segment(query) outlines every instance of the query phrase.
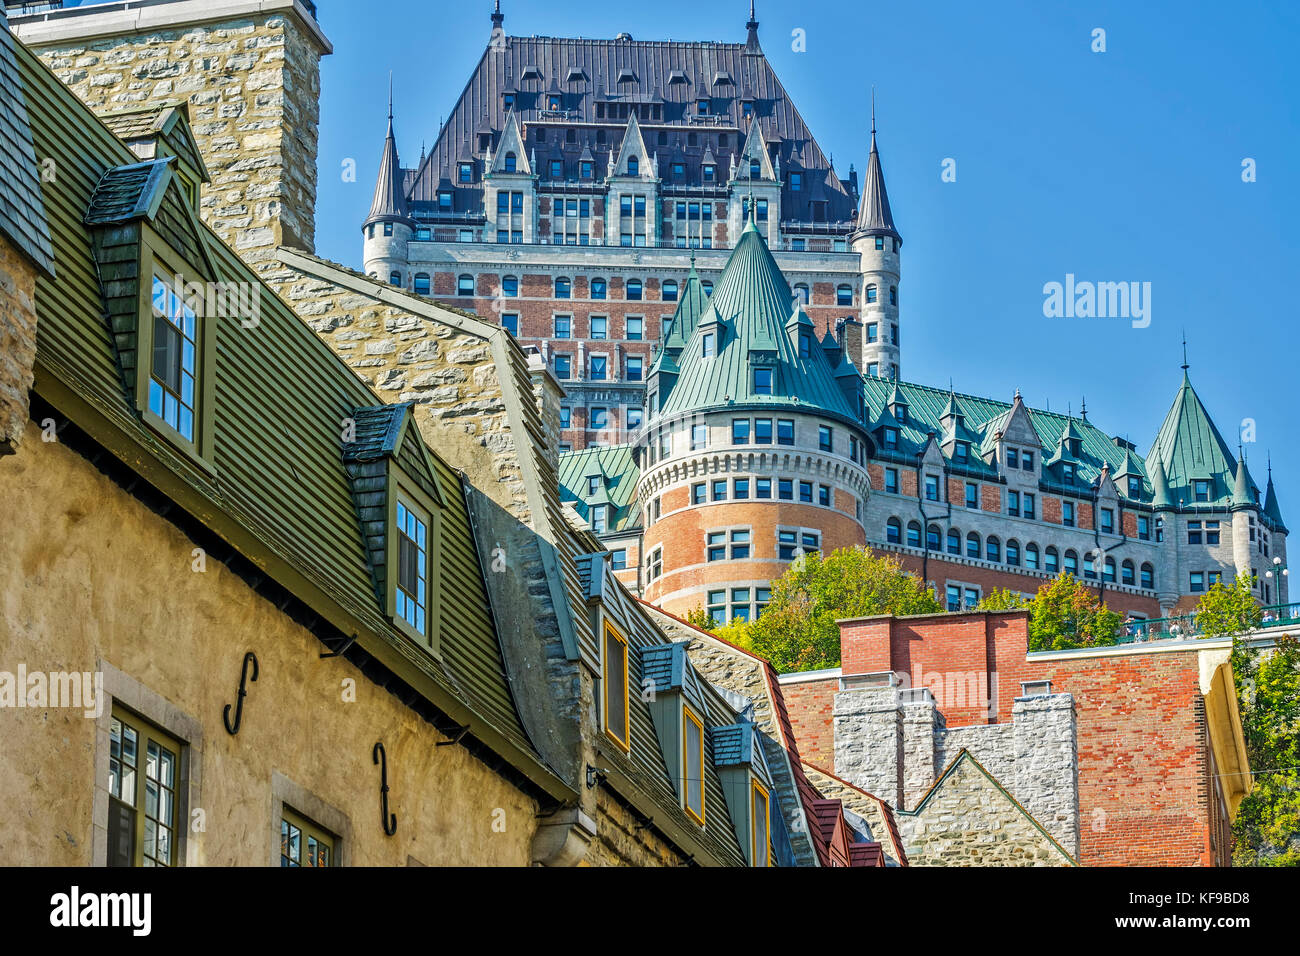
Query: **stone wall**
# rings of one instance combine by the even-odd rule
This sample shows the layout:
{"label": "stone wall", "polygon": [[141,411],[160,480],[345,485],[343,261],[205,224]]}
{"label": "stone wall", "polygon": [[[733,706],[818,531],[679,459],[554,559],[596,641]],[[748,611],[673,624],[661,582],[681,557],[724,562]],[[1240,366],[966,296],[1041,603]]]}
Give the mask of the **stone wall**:
{"label": "stone wall", "polygon": [[[203,810],[203,830],[187,832],[183,860],[190,865],[267,865],[274,859],[280,778],[292,781],[296,808],[342,836],[342,863],[353,865],[528,865],[539,804],[460,746],[435,746],[448,739],[344,659],[320,660],[321,643],[211,556],[202,572],[194,570],[194,542],[68,447],[44,440],[32,423],[18,453],[0,467],[7,520],[0,560],[0,672],[104,671],[107,692],[185,741],[188,811]],[[23,812],[8,814],[0,836],[0,864],[90,866],[105,852],[107,803],[100,818],[94,790],[107,776],[107,729],[75,707],[0,708],[0,801]],[[236,699],[242,655],[250,649],[260,659],[259,679],[250,685],[237,738],[222,727],[222,709]],[[371,761],[375,740],[386,743],[391,807],[399,821],[391,838],[379,826],[379,771]],[[345,679],[355,683],[355,702],[344,699]]]}
{"label": "stone wall", "polygon": [[1063,866],[1072,864],[1070,858],[966,755],[953,768],[920,808],[913,811],[897,812],[896,817],[910,866]]}
{"label": "stone wall", "polygon": [[33,365],[35,360],[37,319],[34,305],[35,269],[4,236],[0,234],[0,457],[15,451],[22,439],[29,415],[29,392],[33,379]]}
{"label": "stone wall", "polygon": [[592,842],[584,862],[592,866],[626,866],[657,867],[686,865],[687,858],[662,839],[652,827],[641,825],[639,816],[633,812],[608,790],[601,789],[597,803],[598,838]]}
{"label": "stone wall", "polygon": [[104,114],[180,100],[188,100],[192,129],[213,181],[203,189],[202,218],[247,261],[256,264],[273,258],[278,245],[313,249],[320,86],[319,61],[329,46],[290,2],[247,3],[247,16],[238,15],[240,3],[228,4],[235,12],[226,20],[185,22],[185,16],[202,17],[201,4],[181,3],[148,11],[161,25],[124,34],[111,25],[111,16],[88,9],[77,17],[60,19],[56,27],[17,19],[14,30],[90,108]]}

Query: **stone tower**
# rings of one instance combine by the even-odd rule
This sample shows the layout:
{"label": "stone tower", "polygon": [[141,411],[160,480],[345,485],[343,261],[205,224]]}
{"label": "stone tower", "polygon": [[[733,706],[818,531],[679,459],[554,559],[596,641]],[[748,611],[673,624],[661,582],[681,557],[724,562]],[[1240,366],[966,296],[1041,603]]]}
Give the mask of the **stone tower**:
{"label": "stone tower", "polygon": [[319,60],[333,50],[316,19],[315,5],[307,0],[167,0],[145,4],[116,2],[12,16],[11,29],[90,107],[101,114],[146,113],[177,102],[186,102],[193,134],[212,179],[202,198],[202,219],[250,263],[273,261],[279,244],[313,250],[320,85]]}
{"label": "stone tower", "polygon": [[[702,605],[718,619],[754,618],[768,601],[770,582],[803,553],[864,544],[863,505],[869,491],[862,377],[830,332],[821,340],[776,264],[756,223],[751,218],[697,319],[680,308],[649,377],[647,418],[634,447],[640,470],[636,495],[644,516],[643,554],[645,599],[679,615]],[[702,299],[687,289],[688,302]]]}
{"label": "stone tower", "polygon": [[402,180],[402,173],[395,139],[391,100],[390,96],[387,132],[371,209],[363,226],[364,244],[364,269],[367,274],[402,288],[408,287],[410,283],[407,266],[409,260],[408,245],[414,231],[415,224],[408,214]]}
{"label": "stone tower", "polygon": [[900,254],[902,239],[894,224],[877,146],[873,104],[871,144],[855,229],[850,238],[851,248],[859,254],[862,274],[861,318],[864,328],[863,364],[866,374],[897,379],[901,374],[898,292],[900,276]]}

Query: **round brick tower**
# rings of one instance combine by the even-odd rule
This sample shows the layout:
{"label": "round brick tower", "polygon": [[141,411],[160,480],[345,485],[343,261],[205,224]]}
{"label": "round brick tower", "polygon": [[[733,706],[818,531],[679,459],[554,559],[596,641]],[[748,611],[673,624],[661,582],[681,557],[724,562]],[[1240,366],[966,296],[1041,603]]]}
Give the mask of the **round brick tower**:
{"label": "round brick tower", "polygon": [[861,375],[829,331],[822,341],[792,293],[753,221],[745,228],[706,305],[693,271],[648,381],[647,422],[634,441],[640,472],[636,493],[644,518],[642,579],[645,599],[679,615],[703,606],[718,619],[755,618],[768,599],[771,584],[799,554],[866,543],[862,519],[870,486],[866,466],[868,451]]}

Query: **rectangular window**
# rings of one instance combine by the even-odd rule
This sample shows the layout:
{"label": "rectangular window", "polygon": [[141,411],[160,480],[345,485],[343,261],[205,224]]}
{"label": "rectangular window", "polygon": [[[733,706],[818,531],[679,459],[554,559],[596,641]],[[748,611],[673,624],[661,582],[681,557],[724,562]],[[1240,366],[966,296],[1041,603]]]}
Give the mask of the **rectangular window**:
{"label": "rectangular window", "polygon": [[711,562],[725,560],[726,556],[726,532],[711,532],[706,535],[706,555],[707,561]]}
{"label": "rectangular window", "polygon": [[807,553],[816,552],[820,550],[820,534],[816,532],[808,532],[806,531],[801,533],[800,538],[801,548]]}
{"label": "rectangular window", "polygon": [[560,411],[560,428],[565,429],[571,427],[571,412],[572,410],[570,406],[561,406]]}
{"label": "rectangular window", "polygon": [[750,598],[750,588],[733,588],[731,592],[731,616],[732,620],[749,621],[751,617]]}
{"label": "rectangular window", "polygon": [[1100,530],[1104,533],[1114,533],[1114,511],[1111,509],[1101,509],[1100,516]]}
{"label": "rectangular window", "polygon": [[966,588],[964,593],[966,609],[973,609],[977,607],[980,601],[980,591],[976,588]]}
{"label": "rectangular window", "polygon": [[744,445],[749,443],[750,423],[748,419],[733,419],[732,426],[732,441],[733,445]]}
{"label": "rectangular window", "polygon": [[607,318],[603,316],[592,316],[590,319],[590,338],[596,340],[605,340],[607,331]]}
{"label": "rectangular window", "polygon": [[1010,489],[1007,493],[1007,513],[1011,516],[1019,516],[1020,512],[1020,500],[1019,493]]}
{"label": "rectangular window", "polygon": [[744,500],[749,498],[750,482],[748,478],[736,478],[733,483],[733,497],[737,500]]}
{"label": "rectangular window", "polygon": [[798,533],[795,531],[788,531],[780,530],[778,533],[778,556],[781,561],[791,561],[795,559],[798,548]]}
{"label": "rectangular window", "polygon": [[795,424],[793,420],[777,420],[777,441],[779,445],[793,446],[795,442]]}
{"label": "rectangular window", "polygon": [[965,486],[965,507],[969,509],[979,509],[978,490],[978,484],[968,482]]}
{"label": "rectangular window", "polygon": [[884,490],[889,493],[895,494],[899,493],[899,473],[897,468],[888,467],[884,469]]}
{"label": "rectangular window", "polygon": [[935,475],[927,474],[925,477],[925,499],[936,502],[940,500],[939,489],[939,478]]}
{"label": "rectangular window", "polygon": [[1023,516],[1028,519],[1035,519],[1035,510],[1036,506],[1035,499],[1035,495],[1031,493],[1023,493]]}
{"label": "rectangular window", "polygon": [[1211,481],[1198,479],[1193,482],[1194,500],[1198,502],[1208,502],[1210,499]]}
{"label": "rectangular window", "polygon": [[778,498],[781,500],[793,500],[793,479],[778,479]]}
{"label": "rectangular window", "polygon": [[833,451],[833,429],[828,426],[819,426],[819,449],[823,451],[829,452]]}
{"label": "rectangular window", "polygon": [[771,444],[773,440],[773,424],[772,419],[766,419],[760,418],[755,420],[754,427],[754,440],[755,444]]}
{"label": "rectangular window", "polygon": [[188,442],[195,442],[195,423],[197,360],[197,319],[195,313],[163,279],[155,274],[152,286],[152,301],[154,317],[151,373],[148,388],[148,410]]}
{"label": "rectangular window", "polygon": [[590,362],[590,379],[593,381],[604,381],[607,377],[607,357],[592,355]]}
{"label": "rectangular window", "polygon": [[831,507],[831,487],[824,485],[818,485],[818,504],[825,507]]}
{"label": "rectangular window", "polygon": [[395,591],[395,608],[397,616],[420,634],[426,633],[428,557],[427,524],[412,509],[399,499],[397,503],[397,577]]}
{"label": "rectangular window", "polygon": [[131,713],[114,706],[110,724],[108,854],[108,866],[172,866],[176,865],[177,795],[179,784],[181,743]]}
{"label": "rectangular window", "polygon": [[617,571],[626,569],[627,565],[627,550],[624,548],[612,551],[611,565],[611,569]]}
{"label": "rectangular window", "polygon": [[554,337],[558,339],[569,339],[571,336],[571,316],[554,316]]}
{"label": "rectangular window", "polygon": [[692,505],[704,504],[706,500],[706,484],[703,482],[699,482],[692,485],[691,495]]}
{"label": "rectangular window", "polygon": [[1034,452],[1026,450],[1022,452],[1022,469],[1028,471],[1034,471]]}
{"label": "rectangular window", "polygon": [[604,534],[607,529],[607,507],[604,505],[596,505],[591,510],[591,517],[590,526],[593,533],[598,534]]}
{"label": "rectangular window", "polygon": [[572,356],[563,354],[556,354],[555,359],[555,370],[556,378],[562,380],[569,380],[571,375]]}
{"label": "rectangular window", "polygon": [[874,322],[866,324],[866,340],[867,344],[872,344],[878,342],[878,323]]}
{"label": "rectangular window", "polygon": [[335,865],[335,838],[306,818],[283,806],[281,815],[280,838],[280,867],[327,867]]}
{"label": "rectangular window", "polygon": [[502,314],[502,327],[508,331],[511,335],[518,336],[518,314]]}
{"label": "rectangular window", "polygon": [[1190,591],[1194,593],[1199,592],[1205,591],[1204,572],[1190,572]]}
{"label": "rectangular window", "polygon": [[1006,448],[1006,466],[1010,469],[1019,469],[1019,461],[1018,450],[1013,448]]}
{"label": "rectangular window", "polygon": [[801,502],[812,503],[813,499],[813,486],[811,482],[805,481],[799,482],[799,499]]}
{"label": "rectangular window", "polygon": [[894,450],[898,448],[899,432],[897,428],[891,427],[887,427],[883,429],[883,442],[886,449]]}
{"label": "rectangular window", "polygon": [[708,444],[708,437],[707,426],[702,424],[692,425],[691,434],[691,450],[697,450],[707,448]]}
{"label": "rectangular window", "polygon": [[755,482],[756,486],[755,491],[756,498],[761,499],[770,499],[772,496],[772,480],[769,478],[757,478]]}
{"label": "rectangular window", "polygon": [[1194,544],[1198,545],[1202,543],[1201,521],[1188,521],[1188,544]]}
{"label": "rectangular window", "polygon": [[747,530],[733,530],[730,534],[731,547],[730,556],[732,560],[748,559],[750,555],[750,532]]}
{"label": "rectangular window", "polygon": [[1220,542],[1220,523],[1218,520],[1212,521],[1205,521],[1205,543],[1208,545],[1218,545]]}
{"label": "rectangular window", "polygon": [[608,409],[604,407],[592,407],[590,415],[589,427],[593,429],[603,429],[608,427]]}
{"label": "rectangular window", "polygon": [[629,356],[626,360],[626,381],[631,382],[639,382],[643,380],[643,367],[644,359],[640,356]]}
{"label": "rectangular window", "polygon": [[773,370],[769,368],[756,368],[753,370],[754,390],[755,395],[771,395],[773,392]]}
{"label": "rectangular window", "polygon": [[643,337],[643,319],[639,317],[628,317],[626,320],[626,338],[631,341],[640,341]]}
{"label": "rectangular window", "polygon": [[752,822],[751,859],[752,865],[756,867],[770,867],[770,817],[769,808],[770,804],[768,792],[756,781],[751,780],[751,818]]}
{"label": "rectangular window", "polygon": [[706,358],[714,356],[715,352],[715,334],[711,332],[702,334],[701,347],[701,356]]}
{"label": "rectangular window", "polygon": [[946,588],[946,602],[948,611],[953,612],[961,610],[962,600],[962,588],[958,585],[948,585]]}
{"label": "rectangular window", "polygon": [[1141,540],[1150,540],[1151,536],[1150,531],[1150,518],[1146,516],[1138,516],[1137,520],[1138,538]]}
{"label": "rectangular window", "polygon": [[722,501],[727,499],[727,481],[723,479],[712,480],[711,489],[711,497],[713,501]]}
{"label": "rectangular window", "polygon": [[705,821],[704,784],[704,728],[702,722],[689,707],[683,704],[683,793],[685,809],[694,820],[702,826]]}
{"label": "rectangular window", "polygon": [[1075,527],[1075,504],[1067,501],[1062,503],[1062,524],[1067,527]]}
{"label": "rectangular window", "polygon": [[626,640],[607,622],[604,633],[604,651],[603,672],[605,733],[625,751],[629,749],[629,729],[628,725],[629,707],[628,650]]}
{"label": "rectangular window", "polygon": [[957,442],[954,446],[954,461],[960,464],[967,464],[969,461],[969,447],[968,443],[962,442]]}
{"label": "rectangular window", "polygon": [[726,590],[708,591],[708,605],[707,609],[714,622],[718,624],[727,624]]}

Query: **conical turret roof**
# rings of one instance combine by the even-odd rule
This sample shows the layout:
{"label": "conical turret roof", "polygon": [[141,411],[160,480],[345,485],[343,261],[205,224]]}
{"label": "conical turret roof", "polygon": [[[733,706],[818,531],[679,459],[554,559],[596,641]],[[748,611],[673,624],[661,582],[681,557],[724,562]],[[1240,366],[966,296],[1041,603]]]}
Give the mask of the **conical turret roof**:
{"label": "conical turret roof", "polygon": [[868,166],[865,173],[857,217],[856,233],[868,235],[887,235],[901,241],[901,236],[895,226],[887,193],[880,159],[877,147],[875,132],[873,128]]}
{"label": "conical turret roof", "polygon": [[1172,501],[1190,502],[1194,499],[1192,481],[1208,479],[1213,483],[1208,504],[1226,504],[1235,480],[1235,458],[1191,384],[1186,371],[1176,397],[1147,456],[1148,467],[1157,459],[1162,464]]}
{"label": "conical turret roof", "polygon": [[1270,469],[1267,484],[1264,511],[1265,515],[1272,521],[1276,528],[1285,533],[1286,529],[1280,512],[1280,508]]}
{"label": "conical turret roof", "polygon": [[389,221],[398,220],[405,221],[409,219],[403,187],[403,174],[400,166],[394,131],[393,118],[390,111],[387,132],[371,207],[365,225],[378,221]]}
{"label": "conical turret roof", "polygon": [[[832,369],[821,348],[812,348],[804,358],[785,328],[792,311],[792,292],[755,224],[751,221],[745,228],[717,282],[706,307],[678,359],[681,375],[661,405],[663,415],[709,410],[730,404],[821,411],[853,423],[858,416],[835,382]],[[760,368],[771,372],[771,394],[761,393],[755,389]],[[714,335],[712,356],[703,356],[703,335]]]}
{"label": "conical turret roof", "polygon": [[1240,455],[1238,459],[1231,501],[1231,506],[1235,509],[1256,506],[1256,487],[1249,473],[1244,455]]}

